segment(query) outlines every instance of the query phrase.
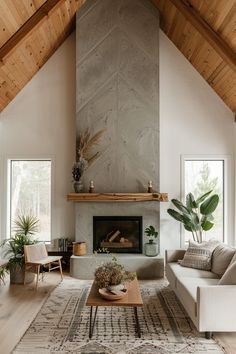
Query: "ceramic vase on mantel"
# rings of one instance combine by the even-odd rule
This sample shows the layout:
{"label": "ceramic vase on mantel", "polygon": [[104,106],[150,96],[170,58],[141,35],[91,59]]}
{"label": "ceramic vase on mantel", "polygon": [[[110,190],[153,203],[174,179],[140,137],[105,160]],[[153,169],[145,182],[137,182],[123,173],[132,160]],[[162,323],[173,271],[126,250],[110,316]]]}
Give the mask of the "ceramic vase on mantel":
{"label": "ceramic vase on mantel", "polygon": [[154,257],[158,255],[159,253],[159,247],[158,243],[153,242],[153,240],[149,240],[149,242],[147,243],[145,243],[145,255],[149,257]]}
{"label": "ceramic vase on mantel", "polygon": [[82,193],[83,191],[83,183],[80,181],[74,181],[74,189],[75,193]]}

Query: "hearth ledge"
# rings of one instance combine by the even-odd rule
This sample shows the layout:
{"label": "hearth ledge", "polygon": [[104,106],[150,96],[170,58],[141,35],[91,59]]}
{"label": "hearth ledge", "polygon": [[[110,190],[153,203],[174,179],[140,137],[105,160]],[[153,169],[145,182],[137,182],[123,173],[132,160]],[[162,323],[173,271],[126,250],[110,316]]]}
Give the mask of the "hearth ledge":
{"label": "hearth ledge", "polygon": [[[127,271],[134,271],[137,273],[138,279],[156,279],[164,277],[164,260],[161,255],[154,257],[148,257],[142,254],[116,254],[118,261],[124,266]],[[70,275],[75,278],[83,280],[90,279],[94,279],[94,272],[97,267],[103,262],[107,261],[111,257],[106,254],[92,255],[94,254],[89,254],[84,256],[72,256],[70,262]]]}

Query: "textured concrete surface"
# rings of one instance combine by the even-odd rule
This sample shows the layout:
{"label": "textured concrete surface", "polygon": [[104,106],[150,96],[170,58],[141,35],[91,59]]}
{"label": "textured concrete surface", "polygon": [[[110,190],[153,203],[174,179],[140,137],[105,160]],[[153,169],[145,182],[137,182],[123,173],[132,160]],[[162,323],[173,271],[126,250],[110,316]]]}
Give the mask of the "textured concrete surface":
{"label": "textured concrete surface", "polygon": [[[164,276],[164,262],[163,258],[159,256],[153,257],[149,257],[142,255],[117,255],[118,261],[124,266],[127,271],[136,272],[139,279],[155,279],[160,278]],[[97,256],[91,255],[87,256],[72,256],[70,263],[70,272],[71,276],[76,278],[83,279],[94,279],[94,273],[96,268],[103,263],[109,260],[111,258],[106,255],[99,255]]]}
{"label": "textured concrete surface", "polygon": [[[87,244],[87,248],[88,254],[93,254],[93,216],[143,216],[143,236],[144,234],[144,230],[147,226],[151,224],[158,229],[159,227],[159,203],[155,202],[134,202],[130,203],[76,203],[76,241],[85,241]],[[143,244],[149,240],[145,237],[143,237]]]}
{"label": "textured concrete surface", "polygon": [[[94,151],[100,151],[101,155],[89,168],[84,175],[83,181],[87,192],[89,185],[89,181],[93,179],[96,192],[143,192],[147,190],[148,181],[152,179],[155,190],[159,190],[159,82],[158,51],[159,16],[155,7],[147,0],[87,0],[85,4],[77,13],[76,36],[76,116],[77,134],[89,128],[92,133],[105,129],[101,142],[95,147]],[[86,241],[88,248],[88,258],[72,259],[72,275],[78,277],[85,277],[86,270],[92,278],[94,270],[92,253],[93,231],[93,216],[114,215],[112,216],[128,215],[143,216],[143,229],[151,224],[159,229],[159,204],[154,202],[141,203],[82,203],[76,204],[76,241]],[[154,276],[159,270],[151,271],[154,260],[150,261],[147,257],[129,255],[132,259],[130,270],[139,270],[144,267],[146,271]]]}
{"label": "textured concrete surface", "polygon": [[77,84],[76,107],[77,134],[89,127],[92,132],[96,132],[101,129],[106,129],[100,144],[95,148],[103,153],[87,171],[84,176],[85,188],[88,188],[89,180],[94,180],[96,190],[100,192],[140,192],[146,190],[148,181],[152,180],[157,191],[159,187],[159,133],[158,100],[159,93],[158,80],[158,41],[159,19],[157,11],[148,0],[90,0],[77,12],[76,47],[76,68]]}

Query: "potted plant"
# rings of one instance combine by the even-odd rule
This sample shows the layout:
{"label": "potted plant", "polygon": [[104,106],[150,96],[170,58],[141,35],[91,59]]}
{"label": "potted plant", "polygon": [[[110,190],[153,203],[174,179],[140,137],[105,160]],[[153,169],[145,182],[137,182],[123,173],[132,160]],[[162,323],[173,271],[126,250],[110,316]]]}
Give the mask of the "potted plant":
{"label": "potted plant", "polygon": [[151,225],[145,229],[145,233],[148,238],[149,238],[149,242],[147,243],[145,243],[145,255],[151,257],[157,256],[159,252],[159,248],[157,243],[154,242],[154,239],[157,239],[158,235],[158,231],[156,230],[154,226]]}
{"label": "potted plant", "polygon": [[79,134],[78,138],[76,142],[77,147],[76,154],[76,161],[72,168],[72,173],[74,185],[74,189],[76,193],[83,192],[83,184],[81,179],[85,171],[92,163],[94,161],[100,156],[100,152],[92,153],[92,151],[94,146],[97,145],[104,131],[103,129],[99,131],[92,136],[90,132],[87,128],[83,133]]}
{"label": "potted plant", "polygon": [[2,281],[3,284],[5,284],[5,277],[8,272],[8,268],[7,270],[6,266],[1,266],[0,269],[0,285]]}
{"label": "potted plant", "polygon": [[119,263],[114,255],[113,254],[112,260],[103,264],[96,269],[95,274],[95,281],[100,289],[104,288],[111,292],[122,290],[125,288],[125,283],[134,280],[136,276],[136,273],[130,272],[126,272],[124,268],[124,266]]}
{"label": "potted plant", "polygon": [[216,209],[218,205],[219,201],[219,196],[216,194],[209,196],[213,191],[209,191],[196,199],[191,192],[186,197],[186,204],[184,204],[180,201],[176,199],[171,200],[174,205],[178,210],[168,209],[167,211],[173,218],[182,223],[186,231],[192,232],[193,240],[199,243],[203,242],[203,232],[208,231],[214,226],[213,222],[214,218],[212,214]]}
{"label": "potted plant", "polygon": [[[33,239],[33,235],[38,231],[38,226],[39,222],[37,218],[33,216],[28,215],[26,216],[18,216],[18,218],[15,222],[15,229],[16,235],[8,239],[3,241],[1,245],[4,249],[3,251],[4,255],[8,260],[7,269],[10,273],[10,282],[13,283],[22,284],[24,281],[24,268],[25,264],[24,255],[24,245],[29,245],[38,242],[37,240]],[[34,275],[30,273],[26,273],[26,283],[30,282],[34,280]]]}

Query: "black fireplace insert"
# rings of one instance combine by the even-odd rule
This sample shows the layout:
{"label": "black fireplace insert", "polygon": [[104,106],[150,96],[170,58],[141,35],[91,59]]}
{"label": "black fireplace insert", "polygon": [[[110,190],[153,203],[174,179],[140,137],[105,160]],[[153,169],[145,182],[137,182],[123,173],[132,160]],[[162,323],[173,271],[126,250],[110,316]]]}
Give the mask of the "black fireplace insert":
{"label": "black fireplace insert", "polygon": [[111,252],[118,253],[142,253],[142,216],[93,216],[93,250],[96,251],[99,249],[106,249]]}

